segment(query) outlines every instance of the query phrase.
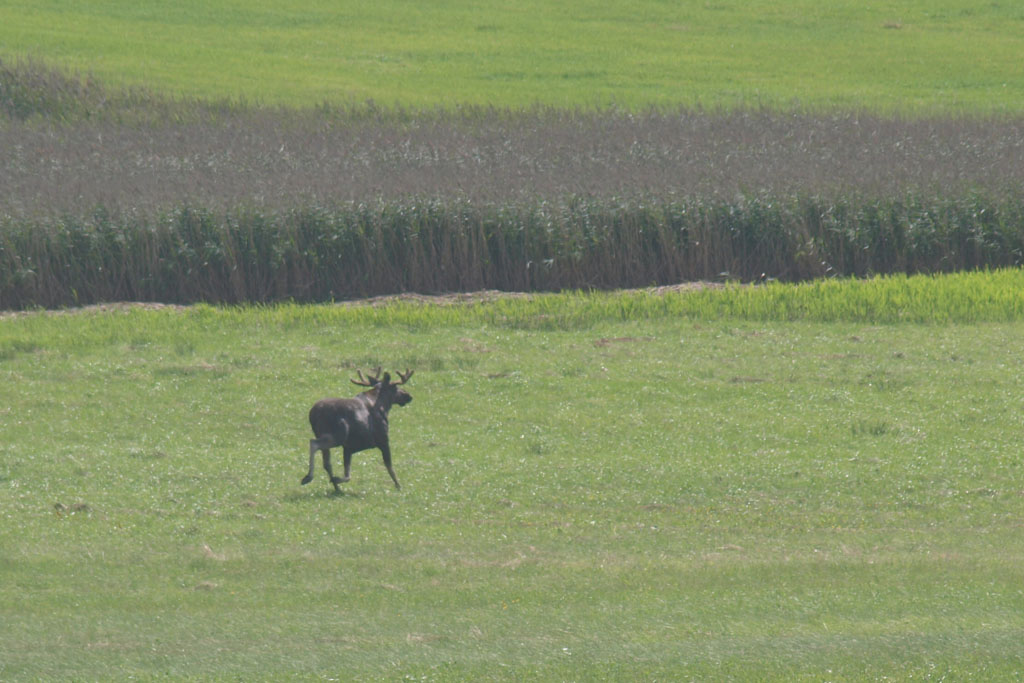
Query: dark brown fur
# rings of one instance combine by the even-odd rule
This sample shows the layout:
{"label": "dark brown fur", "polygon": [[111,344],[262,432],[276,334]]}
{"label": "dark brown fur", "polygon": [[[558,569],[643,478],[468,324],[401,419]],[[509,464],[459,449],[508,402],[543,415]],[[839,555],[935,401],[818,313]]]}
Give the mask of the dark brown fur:
{"label": "dark brown fur", "polygon": [[[373,387],[352,398],[328,398],[318,401],[310,410],[309,419],[315,438],[310,441],[308,474],[300,481],[303,485],[308,484],[314,476],[315,455],[318,450],[323,453],[323,465],[336,491],[340,491],[339,484],[350,481],[351,458],[354,453],[373,448],[381,449],[384,464],[397,489],[401,488],[392,466],[388,432],[388,413],[393,405],[403,406],[412,401],[411,395],[399,387],[411,378],[412,372],[399,373],[401,381],[391,384],[389,372],[379,377],[380,367],[366,378],[359,372],[360,381],[352,380],[356,385]],[[330,448],[343,448],[344,475],[340,478],[333,475]]]}

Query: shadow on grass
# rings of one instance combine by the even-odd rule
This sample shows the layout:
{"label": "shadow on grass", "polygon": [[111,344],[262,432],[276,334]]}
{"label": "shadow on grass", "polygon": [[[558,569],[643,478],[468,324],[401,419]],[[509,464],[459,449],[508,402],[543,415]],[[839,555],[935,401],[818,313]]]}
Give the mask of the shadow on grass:
{"label": "shadow on grass", "polygon": [[292,503],[307,502],[320,499],[325,497],[337,499],[348,498],[353,498],[360,499],[365,497],[365,494],[344,489],[337,491],[332,489],[318,490],[307,489],[305,490],[294,490],[285,494],[283,498],[285,502]]}

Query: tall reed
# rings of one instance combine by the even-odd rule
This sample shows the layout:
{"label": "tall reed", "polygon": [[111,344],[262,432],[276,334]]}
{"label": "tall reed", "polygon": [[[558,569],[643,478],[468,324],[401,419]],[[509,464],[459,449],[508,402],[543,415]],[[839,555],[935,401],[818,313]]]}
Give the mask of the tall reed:
{"label": "tall reed", "polygon": [[225,303],[340,300],[407,291],[438,292],[495,289],[513,291],[622,288],[700,280],[805,280],[818,277],[949,271],[1024,264],[1024,198],[972,196],[933,198],[912,195],[896,199],[789,197],[740,197],[731,201],[709,199],[671,200],[572,197],[560,202],[525,201],[491,204],[436,198],[304,206],[273,211],[254,208],[217,211],[191,206],[150,214],[112,214],[99,208],[87,217],[52,220],[8,217],[0,223],[0,308],[54,307],[120,300],[153,300],[177,303],[204,301]]}

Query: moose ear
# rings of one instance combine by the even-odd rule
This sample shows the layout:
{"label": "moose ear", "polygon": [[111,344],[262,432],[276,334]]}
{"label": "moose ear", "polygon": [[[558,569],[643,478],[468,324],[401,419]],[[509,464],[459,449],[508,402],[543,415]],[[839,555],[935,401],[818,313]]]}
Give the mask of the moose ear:
{"label": "moose ear", "polygon": [[385,372],[381,380],[379,381],[385,386],[389,384],[390,382],[390,376],[389,372]]}

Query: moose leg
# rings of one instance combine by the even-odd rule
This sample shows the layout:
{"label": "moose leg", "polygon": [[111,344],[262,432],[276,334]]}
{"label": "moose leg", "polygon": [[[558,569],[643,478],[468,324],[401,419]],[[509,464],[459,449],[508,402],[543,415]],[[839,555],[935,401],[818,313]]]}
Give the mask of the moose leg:
{"label": "moose leg", "polygon": [[309,451],[309,467],[307,475],[301,481],[302,486],[312,481],[314,474],[315,458],[317,450],[322,450],[324,455],[325,466],[330,474],[329,463],[329,449],[333,444],[333,440],[329,434],[318,439],[314,439],[310,440]]}
{"label": "moose leg", "polygon": [[339,484],[347,480],[347,478],[344,479],[334,476],[332,468],[330,453],[329,449],[323,449],[323,466],[328,475],[330,481],[334,486],[336,492],[340,492]]}
{"label": "moose leg", "polygon": [[387,443],[380,446],[384,464],[395,485],[396,489],[400,490],[401,488],[391,463],[391,454],[389,446]]}
{"label": "moose leg", "polygon": [[315,457],[317,450],[319,450],[319,443],[317,439],[312,439],[309,443],[309,467],[307,475],[301,480],[301,484],[305,485],[312,481],[314,475]]}
{"label": "moose leg", "polygon": [[344,474],[341,480],[343,482],[348,482],[350,479],[350,471],[353,451],[347,448],[343,452],[343,458]]}

